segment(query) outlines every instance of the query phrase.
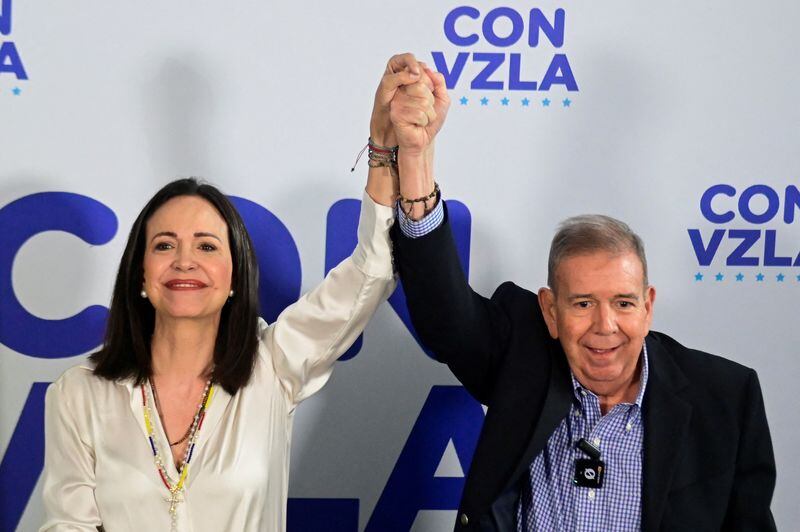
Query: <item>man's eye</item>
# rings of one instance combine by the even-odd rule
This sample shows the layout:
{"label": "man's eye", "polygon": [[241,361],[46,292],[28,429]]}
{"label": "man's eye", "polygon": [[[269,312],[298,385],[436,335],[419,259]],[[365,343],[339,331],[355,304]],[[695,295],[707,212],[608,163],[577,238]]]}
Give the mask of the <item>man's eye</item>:
{"label": "man's eye", "polygon": [[632,302],[628,301],[620,301],[618,304],[620,307],[621,308],[625,309],[634,307],[634,304]]}
{"label": "man's eye", "polygon": [[581,309],[586,309],[590,307],[590,302],[588,301],[580,301],[576,303],[576,306]]}

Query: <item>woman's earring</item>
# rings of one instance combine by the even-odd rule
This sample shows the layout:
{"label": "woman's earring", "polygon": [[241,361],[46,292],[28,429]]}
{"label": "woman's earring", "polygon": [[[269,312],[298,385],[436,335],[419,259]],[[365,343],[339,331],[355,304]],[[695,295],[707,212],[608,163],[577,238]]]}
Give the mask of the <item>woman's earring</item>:
{"label": "woman's earring", "polygon": [[140,293],[140,296],[145,299],[147,298],[147,294],[145,290],[143,288]]}
{"label": "woman's earring", "polygon": [[231,290],[229,293],[229,298],[232,298],[234,295],[234,290]]}

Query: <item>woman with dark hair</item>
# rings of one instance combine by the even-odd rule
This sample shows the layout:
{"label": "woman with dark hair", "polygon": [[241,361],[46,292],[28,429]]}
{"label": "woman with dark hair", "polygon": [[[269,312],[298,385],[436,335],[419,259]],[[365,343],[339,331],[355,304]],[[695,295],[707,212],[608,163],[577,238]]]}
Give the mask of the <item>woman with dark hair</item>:
{"label": "woman with dark hair", "polygon": [[256,260],[245,226],[229,200],[216,188],[189,178],[170,183],[155,194],[133,224],[116,279],[104,345],[86,364],[70,369],[49,388],[46,401],[46,445],[43,490],[46,522],[40,530],[179,530],[183,531],[284,530],[292,423],[295,406],[324,386],[338,357],[352,344],[376,309],[395,288],[388,231],[393,222],[396,193],[392,156],[393,134],[389,120],[389,102],[397,88],[420,78],[416,65],[406,66],[402,58],[393,58],[377,92],[372,122],[369,177],[362,203],[357,245],[352,255],[331,271],[322,283],[284,311],[269,325],[258,317]]}

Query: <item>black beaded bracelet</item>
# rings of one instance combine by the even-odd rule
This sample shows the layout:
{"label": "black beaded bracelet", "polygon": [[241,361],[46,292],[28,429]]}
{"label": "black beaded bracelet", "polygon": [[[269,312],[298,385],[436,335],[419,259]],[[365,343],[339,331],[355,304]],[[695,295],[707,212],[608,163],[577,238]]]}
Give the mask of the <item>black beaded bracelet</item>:
{"label": "black beaded bracelet", "polygon": [[440,192],[440,188],[438,183],[434,182],[434,190],[429,194],[420,198],[408,199],[400,195],[399,200],[402,209],[402,204],[408,204],[408,210],[404,211],[406,216],[410,216],[414,203],[423,203],[424,209],[424,214],[427,214],[433,210],[428,208],[428,201],[439,198]]}

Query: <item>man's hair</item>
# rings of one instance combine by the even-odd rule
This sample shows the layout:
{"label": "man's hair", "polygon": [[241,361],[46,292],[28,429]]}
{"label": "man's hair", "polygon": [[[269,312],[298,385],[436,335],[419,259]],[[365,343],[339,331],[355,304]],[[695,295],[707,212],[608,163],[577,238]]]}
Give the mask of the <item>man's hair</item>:
{"label": "man's hair", "polygon": [[581,215],[569,218],[561,222],[551,244],[548,265],[548,286],[554,290],[556,283],[556,271],[562,261],[573,256],[603,251],[614,254],[629,252],[634,252],[642,263],[644,287],[648,286],[648,273],[643,240],[623,222],[608,216],[594,214],[592,215]]}

